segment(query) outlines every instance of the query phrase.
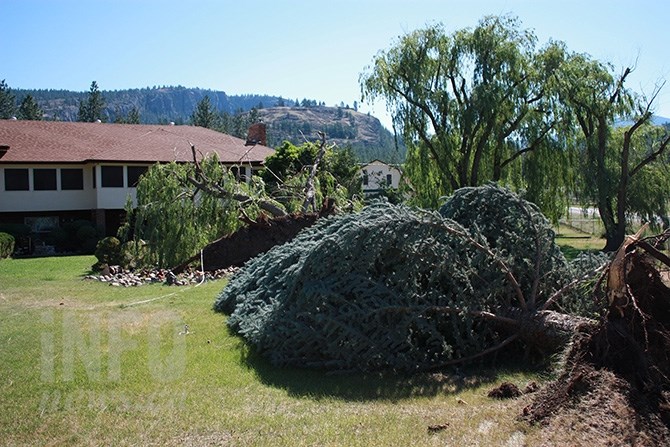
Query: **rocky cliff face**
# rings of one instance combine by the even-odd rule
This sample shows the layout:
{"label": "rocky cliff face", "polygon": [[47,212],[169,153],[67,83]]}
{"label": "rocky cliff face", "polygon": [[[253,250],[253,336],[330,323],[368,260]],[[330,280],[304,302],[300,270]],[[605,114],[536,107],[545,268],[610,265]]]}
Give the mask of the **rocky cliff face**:
{"label": "rocky cliff face", "polygon": [[297,145],[302,144],[305,140],[312,141],[318,139],[316,132],[321,131],[326,133],[327,141],[341,147],[351,146],[361,161],[368,161],[377,158],[390,162],[401,162],[404,158],[404,147],[396,148],[395,140],[390,131],[383,127],[378,119],[370,115],[358,112],[352,109],[337,107],[315,106],[317,107],[277,107],[265,108],[258,111],[259,118],[267,125],[268,144],[273,147],[279,145],[285,140]]}

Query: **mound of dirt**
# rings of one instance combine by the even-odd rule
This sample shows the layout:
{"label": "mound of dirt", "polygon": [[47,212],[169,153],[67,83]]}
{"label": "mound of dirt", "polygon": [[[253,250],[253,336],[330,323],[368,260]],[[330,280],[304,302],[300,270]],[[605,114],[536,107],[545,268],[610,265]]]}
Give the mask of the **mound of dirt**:
{"label": "mound of dirt", "polygon": [[510,382],[503,382],[501,385],[489,391],[488,397],[498,399],[505,399],[516,398],[522,395],[521,390],[514,384]]}
{"label": "mound of dirt", "polygon": [[[233,234],[212,242],[203,249],[203,261],[206,271],[228,268],[232,266],[240,266],[250,259],[268,250],[276,245],[282,244],[292,239],[303,229],[314,224],[319,217],[319,214],[298,214],[260,220],[244,227]],[[197,260],[199,256],[195,256],[193,260]]]}
{"label": "mound of dirt", "polygon": [[302,230],[314,224],[319,218],[331,215],[336,213],[335,203],[333,199],[326,199],[321,210],[317,213],[293,214],[270,218],[262,216],[256,221],[247,221],[247,225],[236,232],[212,242],[203,248],[202,257],[199,253],[187,260],[182,264],[171,269],[176,274],[181,274],[191,263],[198,263],[202,260],[202,268],[206,271],[214,271],[241,266],[250,259],[269,250],[274,246],[283,244],[291,240]]}
{"label": "mound of dirt", "polygon": [[[643,446],[670,445],[670,290],[662,279],[666,266],[670,268],[670,259],[645,241],[636,241],[629,244],[610,266],[607,293],[610,305],[607,315],[598,326],[584,326],[574,337],[566,358],[562,374],[538,393],[533,401],[523,409],[522,419],[534,424],[540,423],[546,428],[543,432],[547,445],[638,445]],[[617,273],[626,282],[618,295],[614,289]]]}

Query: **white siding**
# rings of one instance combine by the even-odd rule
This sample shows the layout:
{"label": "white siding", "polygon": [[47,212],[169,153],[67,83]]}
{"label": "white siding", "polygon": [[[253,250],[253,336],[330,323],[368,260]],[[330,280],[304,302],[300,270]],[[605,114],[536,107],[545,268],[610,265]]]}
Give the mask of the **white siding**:
{"label": "white siding", "polygon": [[[5,165],[0,171],[0,212],[54,211],[69,210],[85,210],[95,208],[96,197],[92,185],[92,165],[41,165],[37,166],[25,165]],[[28,191],[5,191],[4,169],[28,169],[30,187]],[[33,185],[33,168],[57,169],[57,189],[53,191],[35,191]],[[83,190],[61,190],[60,168],[83,168]]]}
{"label": "white siding", "polygon": [[[101,187],[100,166],[93,164],[83,165],[13,165],[0,168],[0,212],[28,212],[51,211],[66,211],[98,209],[123,209],[129,194],[135,204],[137,189],[128,187],[127,170],[124,166],[124,186],[116,188]],[[28,169],[29,191],[5,191],[4,169]],[[33,172],[35,168],[57,169],[57,189],[52,191],[35,191],[33,183]],[[61,168],[83,168],[83,190],[62,190],[60,172]],[[93,188],[93,169],[97,174],[96,188]]]}
{"label": "white siding", "polygon": [[[104,209],[122,209],[125,205],[129,194],[135,206],[136,203],[136,188],[132,188],[128,187],[127,170],[124,165],[123,176],[123,187],[102,187],[101,176],[101,165],[96,165],[97,187],[95,192],[96,196],[96,206],[93,208]],[[116,165],[111,163],[105,163],[104,166],[111,166]]]}
{"label": "white siding", "polygon": [[[363,191],[368,192],[377,191],[388,186],[398,189],[401,175],[400,170],[385,163],[378,161],[374,161],[361,167],[361,174],[362,178],[367,173],[368,182],[363,184]],[[387,179],[390,174],[391,182],[389,186]]]}

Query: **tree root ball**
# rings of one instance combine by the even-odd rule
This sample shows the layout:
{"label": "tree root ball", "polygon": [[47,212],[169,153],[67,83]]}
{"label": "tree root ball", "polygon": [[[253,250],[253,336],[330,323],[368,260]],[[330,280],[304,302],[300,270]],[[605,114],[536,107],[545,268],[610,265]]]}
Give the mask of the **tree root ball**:
{"label": "tree root ball", "polygon": [[546,426],[547,444],[559,444],[566,441],[560,437],[569,431],[580,430],[585,445],[670,445],[670,289],[662,282],[657,263],[634,245],[626,255],[626,277],[628,305],[613,306],[598,326],[583,326],[575,336],[566,354],[563,370],[558,379],[548,384],[521,413],[521,418],[531,423]]}

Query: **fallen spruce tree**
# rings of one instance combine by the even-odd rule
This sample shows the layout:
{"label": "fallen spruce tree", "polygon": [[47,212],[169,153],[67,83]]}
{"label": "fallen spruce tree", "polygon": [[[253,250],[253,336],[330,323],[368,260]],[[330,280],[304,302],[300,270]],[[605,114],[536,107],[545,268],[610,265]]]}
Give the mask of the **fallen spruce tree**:
{"label": "fallen spruce tree", "polygon": [[228,283],[214,304],[216,309],[230,314],[228,324],[274,364],[341,370],[379,370],[414,371],[434,369],[484,356],[520,341],[528,348],[551,352],[564,345],[578,325],[593,325],[600,305],[576,287],[586,275],[605,263],[603,257],[568,263],[554,242],[554,231],[537,207],[507,190],[490,185],[458,190],[438,213],[383,203],[374,204],[359,213],[323,218],[297,236],[292,242],[276,247],[246,264]]}

